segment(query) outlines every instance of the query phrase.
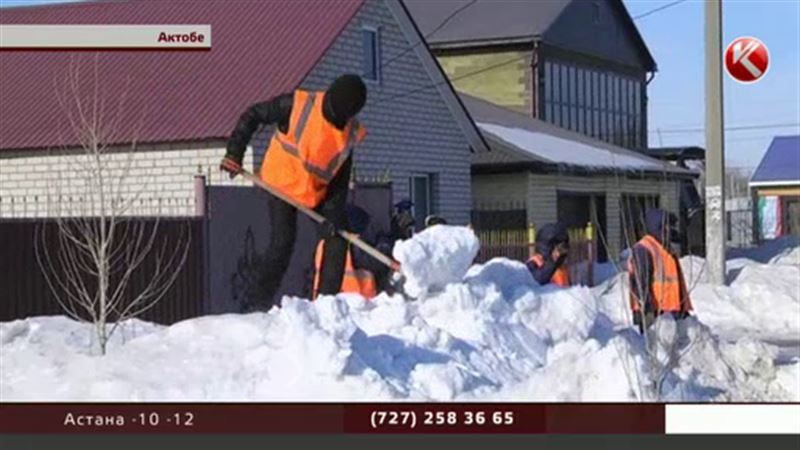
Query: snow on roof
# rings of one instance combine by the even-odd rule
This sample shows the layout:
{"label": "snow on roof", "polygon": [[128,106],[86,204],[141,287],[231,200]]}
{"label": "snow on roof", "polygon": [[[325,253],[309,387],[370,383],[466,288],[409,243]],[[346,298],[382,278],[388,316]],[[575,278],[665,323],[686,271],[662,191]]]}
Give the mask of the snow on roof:
{"label": "snow on roof", "polygon": [[548,166],[565,166],[581,170],[600,171],[613,171],[666,172],[674,174],[693,175],[693,171],[684,169],[637,152],[614,145],[582,134],[565,129],[460,92],[460,97],[481,131],[488,140],[497,144],[492,146],[492,151],[485,154],[476,154],[473,158],[473,164],[480,166],[511,165],[530,163]]}
{"label": "snow on roof", "polygon": [[774,138],[750,180],[751,184],[800,184],[800,135],[792,136],[780,136]]}
{"label": "snow on roof", "polygon": [[490,123],[478,122],[479,128],[515,147],[528,153],[537,158],[553,164],[564,164],[577,166],[601,168],[617,168],[647,170],[661,170],[664,166],[657,161],[632,153],[628,154],[613,152],[603,148],[550,135],[514,127],[508,127]]}

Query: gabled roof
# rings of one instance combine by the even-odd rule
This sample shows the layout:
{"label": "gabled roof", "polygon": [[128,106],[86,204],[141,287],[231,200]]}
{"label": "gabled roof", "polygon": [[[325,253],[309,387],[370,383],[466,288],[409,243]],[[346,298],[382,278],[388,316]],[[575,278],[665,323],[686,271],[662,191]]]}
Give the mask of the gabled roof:
{"label": "gabled roof", "polygon": [[772,142],[761,160],[759,165],[751,177],[750,184],[756,186],[760,185],[795,184],[800,184],[800,135],[792,136],[781,136],[773,138]]}
{"label": "gabled roof", "polygon": [[[403,0],[415,21],[431,46],[437,48],[477,47],[487,45],[529,43],[540,40],[548,43],[547,34],[553,25],[573,2],[587,0],[473,0],[412,0]],[[637,48],[647,70],[656,71],[656,63],[630,15],[621,0],[605,0],[610,2],[610,6],[618,12]]]}
{"label": "gabled roof", "polygon": [[492,148],[492,152],[473,155],[473,167],[479,169],[502,168],[506,170],[528,170],[592,172],[625,172],[666,174],[688,176],[695,176],[695,173],[630,150],[583,135],[516,112],[466,94],[460,93],[462,100]]}
{"label": "gabled roof", "polygon": [[[229,135],[239,115],[247,105],[296,88],[362,5],[363,0],[290,1],[274,0],[239,2],[212,1],[186,2],[174,0],[148,1],[94,2],[2,9],[1,24],[211,24],[212,46],[210,51],[106,52],[98,54],[102,86],[112,100],[127,89],[126,112],[131,112],[118,134],[118,142],[129,142],[135,133],[139,142],[157,142],[224,138]],[[0,69],[3,79],[0,89],[0,149],[53,147],[65,144],[57,130],[64,120],[54,92],[57,80],[62,81],[72,57],[83,67],[82,75],[87,83],[92,76],[94,54],[87,52],[0,52]]]}
{"label": "gabled roof", "polygon": [[[127,92],[121,124],[112,143],[127,143],[135,137],[138,142],[168,142],[227,139],[240,114],[248,105],[294,89],[302,82],[361,7],[365,0],[268,0],[233,2],[225,0],[206,0],[195,2],[176,0],[125,0],[4,8],[0,17],[1,24],[210,24],[213,45],[210,51],[117,51],[100,53],[98,70],[102,88],[114,102],[122,91]],[[79,66],[84,83],[91,80],[95,53],[62,51],[0,52],[0,71],[3,77],[0,91],[0,150],[44,148],[68,146],[59,127],[65,123],[54,86],[63,79],[72,60]],[[487,146],[426,44],[416,45],[423,39],[400,0],[386,0],[386,4],[474,150],[486,152]]]}

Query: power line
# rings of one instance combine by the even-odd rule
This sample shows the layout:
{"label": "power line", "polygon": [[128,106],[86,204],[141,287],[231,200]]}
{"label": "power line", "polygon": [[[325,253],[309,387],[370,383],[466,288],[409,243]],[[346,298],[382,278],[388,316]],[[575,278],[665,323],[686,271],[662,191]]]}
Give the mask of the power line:
{"label": "power line", "polygon": [[[499,63],[484,67],[475,71],[466,73],[458,77],[448,78],[450,82],[454,82],[466,78],[504,66],[527,58],[527,55],[523,57],[516,57]],[[383,100],[387,101],[409,96],[433,88],[437,87],[445,83],[445,81],[427,85],[399,94],[383,99]]]}
{"label": "power line", "polygon": [[[499,63],[483,67],[474,71],[463,74],[458,77],[450,78],[445,75],[445,80],[417,88],[411,90],[401,94],[397,94],[389,97],[380,99],[379,102],[388,101],[408,96],[433,88],[437,87],[448,82],[453,82],[474,76],[509,64],[527,59],[530,55],[527,54]],[[687,0],[677,0],[653,9],[633,17],[632,20],[637,20],[664,10],[670,7],[675,6]],[[445,24],[459,13],[471,6],[475,4],[478,0],[475,0],[456,10],[431,32],[426,35],[426,38],[442,28]],[[422,40],[392,59],[381,67],[385,67],[390,63],[417,46],[421,45],[425,41]],[[587,36],[592,33],[586,33]]]}
{"label": "power line", "polygon": [[637,20],[648,16],[654,14],[658,12],[677,5],[685,2],[687,0],[677,0],[672,2],[650,10],[636,16],[632,17],[633,20]]}
{"label": "power line", "polygon": [[471,0],[470,2],[456,9],[451,13],[437,26],[431,31],[426,34],[420,41],[404,50],[400,53],[383,64],[382,63],[382,68],[387,68],[390,64],[427,41],[427,39],[444,27],[447,23],[460,13],[465,10],[474,5],[479,0]]}
{"label": "power line", "polygon": [[[725,131],[738,131],[755,130],[794,127],[800,127],[800,122],[796,123],[778,123],[768,124],[746,125],[725,127]],[[706,131],[704,127],[700,127],[696,128],[657,129],[649,132],[654,133],[660,132],[663,133],[691,133],[702,132]]]}

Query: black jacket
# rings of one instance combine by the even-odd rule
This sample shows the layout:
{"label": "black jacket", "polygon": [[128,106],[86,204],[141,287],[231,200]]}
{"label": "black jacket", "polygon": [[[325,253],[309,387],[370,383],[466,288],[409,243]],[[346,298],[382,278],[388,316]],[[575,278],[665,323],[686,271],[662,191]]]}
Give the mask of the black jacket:
{"label": "black jacket", "polygon": [[247,146],[256,130],[262,125],[276,125],[281,132],[287,133],[293,104],[293,94],[283,94],[266,101],[251,105],[240,117],[227,143],[226,156],[241,163]]}

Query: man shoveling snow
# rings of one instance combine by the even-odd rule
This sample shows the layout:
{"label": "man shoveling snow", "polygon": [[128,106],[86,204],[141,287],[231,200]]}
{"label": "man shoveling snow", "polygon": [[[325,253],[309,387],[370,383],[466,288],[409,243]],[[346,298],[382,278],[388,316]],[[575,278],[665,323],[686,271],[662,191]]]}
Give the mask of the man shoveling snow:
{"label": "man shoveling snow", "polygon": [[286,272],[295,243],[297,224],[297,209],[314,211],[319,219],[320,232],[325,241],[318,291],[323,294],[335,294],[339,292],[344,274],[347,245],[338,232],[346,227],[345,207],[352,165],[352,148],[362,141],[366,132],[356,118],[367,101],[367,88],[359,76],[348,74],[335,79],[326,91],[317,92],[300,89],[249,107],[241,116],[228,142],[226,154],[219,167],[233,177],[241,174],[249,175],[242,167],[243,156],[247,145],[260,125],[274,125],[276,129],[265,154],[259,178],[251,180],[269,187],[269,214],[271,229],[271,240],[265,254],[268,259],[261,269],[258,281],[261,303],[246,305],[248,310],[269,309]]}

